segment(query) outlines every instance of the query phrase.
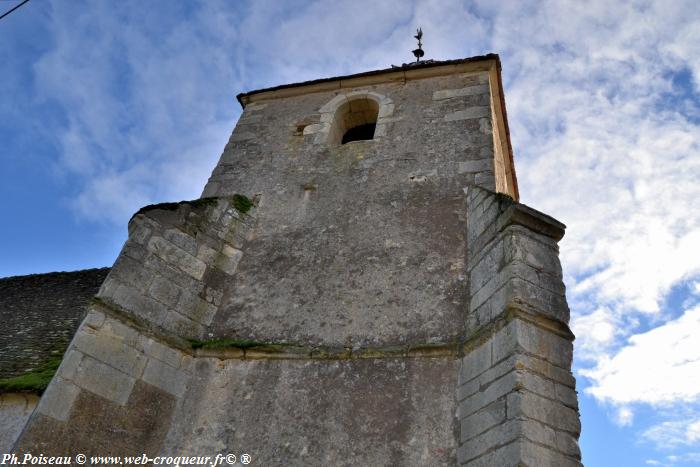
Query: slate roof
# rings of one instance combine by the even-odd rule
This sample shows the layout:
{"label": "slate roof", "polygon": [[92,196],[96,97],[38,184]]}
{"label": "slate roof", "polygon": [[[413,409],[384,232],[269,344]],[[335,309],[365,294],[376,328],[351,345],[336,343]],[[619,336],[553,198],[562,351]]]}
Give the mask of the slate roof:
{"label": "slate roof", "polygon": [[67,272],[57,272],[0,278],[0,379],[14,377],[33,370],[49,360],[62,356],[77,328],[85,315],[86,306],[98,290],[111,268],[101,268]]}

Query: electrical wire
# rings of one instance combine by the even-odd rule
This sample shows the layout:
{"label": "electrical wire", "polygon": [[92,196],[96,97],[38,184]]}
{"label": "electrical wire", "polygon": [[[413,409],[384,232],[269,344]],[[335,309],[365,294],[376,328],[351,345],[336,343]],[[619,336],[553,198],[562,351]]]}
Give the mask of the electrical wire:
{"label": "electrical wire", "polygon": [[11,9],[0,16],[0,20],[7,16],[11,13],[16,10],[29,1],[30,0],[24,0],[24,1],[12,8]]}

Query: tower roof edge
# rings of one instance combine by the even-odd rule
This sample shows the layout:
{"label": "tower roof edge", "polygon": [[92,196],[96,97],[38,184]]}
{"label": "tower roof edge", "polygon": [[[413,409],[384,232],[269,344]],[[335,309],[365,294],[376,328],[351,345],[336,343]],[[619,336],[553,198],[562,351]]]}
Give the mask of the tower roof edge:
{"label": "tower roof edge", "polygon": [[460,59],[437,61],[426,61],[359,73],[286,84],[240,93],[236,96],[238,101],[244,109],[248,103],[261,98],[286,97],[305,93],[354,86],[358,80],[365,81],[369,80],[372,84],[394,79],[412,79],[451,73],[457,68],[472,68],[476,71],[480,69],[479,65],[485,65],[482,70],[487,70],[494,64],[500,73],[501,65],[499,55],[494,53]]}

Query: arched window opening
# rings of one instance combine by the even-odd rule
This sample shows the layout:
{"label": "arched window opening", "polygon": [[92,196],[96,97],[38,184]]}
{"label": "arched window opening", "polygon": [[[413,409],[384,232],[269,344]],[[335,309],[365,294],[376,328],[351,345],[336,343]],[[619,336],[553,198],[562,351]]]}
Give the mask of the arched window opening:
{"label": "arched window opening", "polygon": [[344,144],[355,141],[366,140],[373,140],[379,111],[379,104],[373,99],[366,97],[359,97],[346,102],[337,109],[331,130],[331,141],[337,144]]}
{"label": "arched window opening", "polygon": [[349,129],[345,133],[342,139],[341,144],[345,144],[349,142],[363,140],[369,140],[373,139],[376,126],[376,123],[367,123]]}

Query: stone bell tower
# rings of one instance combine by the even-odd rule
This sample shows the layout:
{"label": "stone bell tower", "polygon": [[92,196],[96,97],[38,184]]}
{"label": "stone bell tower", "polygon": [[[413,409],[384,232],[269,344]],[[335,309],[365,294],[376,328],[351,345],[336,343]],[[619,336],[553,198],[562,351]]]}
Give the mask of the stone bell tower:
{"label": "stone bell tower", "polygon": [[57,373],[15,447],[16,452],[73,453],[162,456],[251,455],[251,465],[359,465],[580,466],[578,401],[571,371],[572,341],[557,244],[564,232],[563,224],[520,203],[508,130],[498,55],[465,59],[417,64],[248,92],[237,96],[244,110],[200,200],[143,207],[129,222],[129,238],[68,350]]}

